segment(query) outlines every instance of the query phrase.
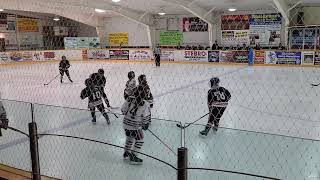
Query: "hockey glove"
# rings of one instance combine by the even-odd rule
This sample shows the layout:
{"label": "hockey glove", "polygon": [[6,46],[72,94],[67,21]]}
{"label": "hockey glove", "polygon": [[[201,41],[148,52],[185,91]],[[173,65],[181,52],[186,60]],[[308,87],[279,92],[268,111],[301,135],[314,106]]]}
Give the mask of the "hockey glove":
{"label": "hockey glove", "polygon": [[9,120],[7,119],[1,119],[0,126],[0,130],[2,128],[6,130],[8,127]]}
{"label": "hockey glove", "polygon": [[146,131],[146,129],[147,131],[149,127],[149,123],[145,124],[142,125],[142,129]]}
{"label": "hockey glove", "polygon": [[153,103],[151,103],[150,106],[150,108],[153,108]]}

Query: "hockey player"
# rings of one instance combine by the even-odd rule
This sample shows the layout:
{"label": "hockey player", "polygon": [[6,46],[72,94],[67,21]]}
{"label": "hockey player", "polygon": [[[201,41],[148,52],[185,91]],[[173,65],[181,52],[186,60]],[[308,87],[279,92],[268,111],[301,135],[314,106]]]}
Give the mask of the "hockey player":
{"label": "hockey player", "polygon": [[150,125],[151,123],[151,108],[153,108],[153,96],[152,94],[149,86],[146,79],[146,75],[143,74],[139,76],[138,79],[139,84],[136,91],[135,92],[135,97],[139,97],[143,99],[147,104],[148,108],[147,111],[148,109],[150,115],[148,121]]}
{"label": "hockey player", "polygon": [[125,115],[123,121],[123,129],[124,127],[126,137],[125,148],[123,156],[124,160],[130,160],[131,165],[132,164],[142,164],[143,160],[137,157],[137,153],[135,152],[139,152],[144,142],[144,135],[143,130],[147,130],[149,126],[148,119],[150,116],[150,114],[148,114],[148,105],[142,98],[138,96],[134,96],[131,100],[132,101],[125,101],[121,109],[122,113]]}
{"label": "hockey player", "polygon": [[67,61],[66,56],[62,56],[62,59],[59,64],[59,69],[61,77],[60,78],[60,82],[63,83],[63,77],[64,73],[66,74],[68,78],[71,83],[73,82],[70,77],[69,71],[68,69],[70,68],[70,64],[68,60]]}
{"label": "hockey player", "polygon": [[7,118],[6,112],[1,100],[0,98],[0,136],[2,136],[1,129],[1,128],[6,129],[7,129],[8,125],[8,121],[9,122]]}
{"label": "hockey player", "polygon": [[228,104],[228,102],[231,98],[231,95],[229,91],[223,87],[219,86],[219,82],[220,82],[219,78],[215,77],[210,80],[210,84],[211,88],[208,92],[208,96],[207,103],[209,110],[209,117],[208,122],[204,130],[200,132],[200,135],[207,136],[207,135],[213,124],[213,130],[216,132],[218,130],[220,118],[221,118]]}
{"label": "hockey player", "polygon": [[108,108],[110,108],[111,107],[108,99],[104,90],[106,83],[106,79],[104,75],[104,70],[99,68],[98,73],[94,73],[90,75],[90,79],[92,79],[93,84],[99,88],[103,95],[103,98]]}
{"label": "hockey player", "polygon": [[107,124],[110,124],[109,116],[108,115],[105,111],[105,110],[102,99],[103,93],[104,92],[101,92],[99,87],[95,86],[90,78],[88,79],[86,79],[85,82],[86,88],[84,88],[81,92],[81,96],[80,94],[81,99],[84,99],[88,97],[89,101],[88,102],[88,108],[90,109],[92,117],[92,122],[95,123],[96,123],[96,118],[95,111],[96,107],[102,114],[105,118],[107,122]]}
{"label": "hockey player", "polygon": [[133,71],[129,71],[131,72],[128,72],[128,79],[129,79],[126,83],[126,87],[124,91],[124,96],[125,100],[129,100],[127,99],[131,96],[133,96],[134,91],[136,87],[135,74]]}

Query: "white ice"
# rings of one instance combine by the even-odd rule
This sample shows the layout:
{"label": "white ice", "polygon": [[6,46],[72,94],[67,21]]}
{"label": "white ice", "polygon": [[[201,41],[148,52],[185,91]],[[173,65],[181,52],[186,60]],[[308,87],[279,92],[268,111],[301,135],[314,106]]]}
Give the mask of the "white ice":
{"label": "white ice", "polygon": [[[90,113],[86,111],[87,101],[79,98],[80,92],[84,85],[84,80],[100,68],[104,68],[107,81],[106,91],[112,106],[119,107],[123,104],[123,93],[128,71],[133,70],[139,75],[145,73],[155,99],[152,115],[154,119],[150,129],[175,151],[181,144],[181,132],[173,121],[185,123],[191,122],[207,113],[206,94],[209,88],[208,81],[211,77],[218,76],[221,80],[221,85],[230,90],[232,98],[221,120],[221,128],[216,135],[211,133],[204,139],[199,137],[198,132],[204,128],[199,125],[190,126],[185,133],[185,143],[189,150],[189,165],[193,167],[204,167],[243,172],[287,179],[305,179],[318,176],[318,169],[320,143],[314,140],[320,139],[319,89],[310,87],[310,83],[319,82],[318,68],[286,67],[248,67],[244,65],[232,66],[228,65],[164,64],[159,68],[149,63],[120,63],[95,61],[85,62],[72,62],[70,73],[74,83],[70,84],[65,76],[63,85],[57,79],[47,86],[43,85],[58,74],[57,63],[31,64],[0,66],[0,89],[10,120],[10,125],[26,132],[28,131],[27,123],[31,121],[31,106],[27,102],[34,103],[34,117],[40,133],[53,133],[85,137],[123,146],[125,139],[121,124],[121,116],[118,120],[112,116],[112,126],[107,126],[101,116],[97,125],[92,125],[90,121]],[[43,174],[68,179],[176,179],[174,169],[150,158],[144,157],[144,165],[140,167],[132,166],[122,161],[122,150],[101,144],[57,137],[45,136],[39,140],[41,168]],[[7,130],[1,140],[0,149],[1,163],[30,170],[28,143],[22,136]],[[149,154],[176,166],[176,155],[146,131],[143,152]],[[189,170],[189,179],[209,179],[213,177],[220,179],[249,179],[251,177],[227,173]],[[208,118],[203,118],[198,124],[205,124]],[[24,101],[19,102],[9,100]]]}

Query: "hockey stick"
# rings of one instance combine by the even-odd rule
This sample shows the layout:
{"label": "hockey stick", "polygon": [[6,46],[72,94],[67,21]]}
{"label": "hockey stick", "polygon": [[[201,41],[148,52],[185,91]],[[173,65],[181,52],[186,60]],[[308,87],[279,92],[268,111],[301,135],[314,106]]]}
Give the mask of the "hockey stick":
{"label": "hockey stick", "polygon": [[171,148],[165,143],[155,134],[149,129],[147,130],[155,137],[166,147],[174,154],[177,156],[176,152],[171,149],[173,148]]}
{"label": "hockey stick", "polygon": [[[117,118],[119,118],[116,114],[109,109],[107,108],[104,109],[108,110],[108,112],[112,114]],[[112,109],[112,108],[111,107],[111,109]]]}
{"label": "hockey stick", "polygon": [[320,84],[320,83],[316,84],[310,84],[313,86],[319,86]]}
{"label": "hockey stick", "polygon": [[183,126],[180,124],[176,124],[177,126],[178,127],[182,129],[184,129],[188,127],[193,124],[194,124],[199,121],[203,118],[207,116],[208,115],[210,114],[208,113],[204,115],[193,122],[187,125],[188,126]]}
{"label": "hockey stick", "polygon": [[44,86],[48,85],[57,78],[60,74],[56,75],[50,82],[44,84]]}

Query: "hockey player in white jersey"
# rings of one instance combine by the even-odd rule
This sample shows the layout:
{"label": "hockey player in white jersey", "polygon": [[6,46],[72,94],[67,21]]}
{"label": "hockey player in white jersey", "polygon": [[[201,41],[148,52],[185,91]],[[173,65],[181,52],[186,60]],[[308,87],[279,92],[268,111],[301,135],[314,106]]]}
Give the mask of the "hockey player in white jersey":
{"label": "hockey player in white jersey", "polygon": [[126,83],[126,87],[124,91],[124,97],[126,101],[131,95],[132,97],[136,87],[135,73],[133,71],[129,71],[131,72],[128,72],[128,79],[129,79]]}
{"label": "hockey player in white jersey", "polygon": [[141,97],[137,90],[133,98],[129,98],[123,105],[121,109],[122,113],[125,115],[123,121],[123,127],[125,131],[126,139],[125,146],[125,150],[123,156],[124,160],[130,160],[130,164],[142,164],[143,160],[139,158],[137,152],[139,152],[144,142],[144,135],[143,130],[147,130],[149,126],[149,122],[148,119],[150,119],[150,114],[148,110],[148,103]]}
{"label": "hockey player in white jersey", "polygon": [[151,122],[151,108],[153,108],[153,96],[152,94],[146,78],[146,75],[143,74],[138,77],[139,86],[138,84],[136,91],[134,92],[138,94],[136,96],[142,97],[141,98],[147,103],[148,109],[146,110],[150,111],[147,113],[150,114],[149,118],[148,120],[150,126]]}

